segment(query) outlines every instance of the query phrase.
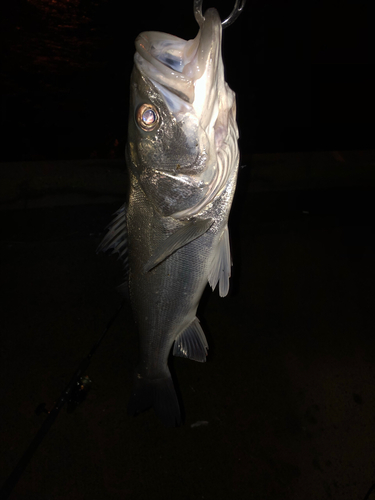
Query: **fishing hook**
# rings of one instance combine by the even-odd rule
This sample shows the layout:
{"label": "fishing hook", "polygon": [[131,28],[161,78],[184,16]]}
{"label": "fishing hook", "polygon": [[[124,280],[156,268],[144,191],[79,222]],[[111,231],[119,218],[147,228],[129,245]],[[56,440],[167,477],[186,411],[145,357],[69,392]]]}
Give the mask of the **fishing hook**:
{"label": "fishing hook", "polygon": [[[235,0],[235,5],[231,13],[228,18],[221,22],[223,30],[224,29],[231,25],[238,18],[242,11],[245,5],[246,0]],[[203,0],[194,0],[194,14],[195,18],[199,25],[203,24],[204,18],[202,11]]]}

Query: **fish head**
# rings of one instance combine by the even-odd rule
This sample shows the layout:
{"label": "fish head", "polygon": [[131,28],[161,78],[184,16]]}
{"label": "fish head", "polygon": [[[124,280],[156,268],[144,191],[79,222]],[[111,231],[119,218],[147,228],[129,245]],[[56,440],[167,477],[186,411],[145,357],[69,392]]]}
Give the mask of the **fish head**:
{"label": "fish head", "polygon": [[[147,196],[159,212],[179,218],[188,218],[197,214],[224,190],[236,153],[238,132],[235,120],[235,96],[224,80],[224,71],[221,52],[221,41],[222,29],[220,17],[216,9],[212,8],[206,11],[196,38],[187,41],[172,35],[158,32],[143,32],[136,39],[135,63],[131,79],[131,91],[127,157],[130,168]],[[223,150],[228,149],[228,142],[232,150],[223,166]]]}

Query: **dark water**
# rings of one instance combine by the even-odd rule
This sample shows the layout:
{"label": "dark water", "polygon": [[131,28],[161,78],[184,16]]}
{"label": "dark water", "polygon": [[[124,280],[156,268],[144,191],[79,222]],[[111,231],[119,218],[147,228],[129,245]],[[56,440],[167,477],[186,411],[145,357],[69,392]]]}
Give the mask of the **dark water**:
{"label": "dark water", "polygon": [[[133,2],[113,0],[13,0],[8,2],[0,17],[0,27],[4,50],[0,72],[1,79],[2,161],[39,159],[122,158],[127,130],[129,79],[133,63],[134,39],[140,31],[153,30],[169,32],[187,39],[196,36],[197,28],[192,11],[192,0],[177,3],[172,0]],[[366,18],[365,8],[353,26],[362,37],[335,38],[320,18],[322,14],[307,7],[268,0],[264,2],[249,2],[237,23],[224,32],[224,60],[228,82],[237,94],[238,115],[243,152],[331,149],[337,149],[355,146],[366,147],[373,83],[373,77],[363,77],[360,67],[332,70],[333,64],[364,63],[368,61],[366,29],[359,30],[361,20]],[[215,4],[223,18],[229,14],[233,2],[216,0],[211,2],[205,1],[204,8]]]}

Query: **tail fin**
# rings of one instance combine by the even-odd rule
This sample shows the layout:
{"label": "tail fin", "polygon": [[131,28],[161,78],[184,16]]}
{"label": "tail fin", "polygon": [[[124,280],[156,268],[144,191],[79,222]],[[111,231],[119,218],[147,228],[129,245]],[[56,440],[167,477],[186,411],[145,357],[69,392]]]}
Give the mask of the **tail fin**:
{"label": "tail fin", "polygon": [[154,379],[141,378],[139,375],[136,375],[132,392],[128,406],[128,415],[133,416],[150,408],[153,407],[157,415],[165,426],[170,427],[174,427],[181,424],[181,416],[179,404],[171,376],[170,375],[164,378]]}

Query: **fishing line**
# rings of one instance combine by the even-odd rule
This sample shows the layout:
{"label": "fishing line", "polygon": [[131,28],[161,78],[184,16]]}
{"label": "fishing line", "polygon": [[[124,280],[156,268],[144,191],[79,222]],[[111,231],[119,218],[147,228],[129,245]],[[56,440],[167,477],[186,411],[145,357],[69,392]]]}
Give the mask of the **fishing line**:
{"label": "fishing line", "polygon": [[84,400],[91,382],[87,376],[83,375],[90,363],[92,357],[104,338],[117,317],[125,302],[124,299],[108,322],[102,333],[89,352],[86,358],[83,359],[75,373],[55,404],[51,411],[45,410],[45,403],[41,403],[36,410],[37,415],[45,411],[48,415],[27,449],[3,485],[0,491],[0,500],[6,500],[9,496],[21,477],[25,469],[36,451],[56,419],[60,411],[66,402],[68,403],[68,410],[72,411]]}

